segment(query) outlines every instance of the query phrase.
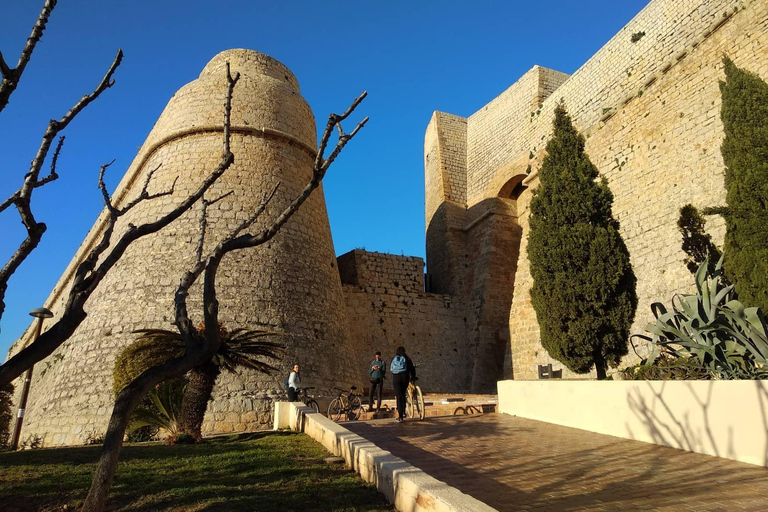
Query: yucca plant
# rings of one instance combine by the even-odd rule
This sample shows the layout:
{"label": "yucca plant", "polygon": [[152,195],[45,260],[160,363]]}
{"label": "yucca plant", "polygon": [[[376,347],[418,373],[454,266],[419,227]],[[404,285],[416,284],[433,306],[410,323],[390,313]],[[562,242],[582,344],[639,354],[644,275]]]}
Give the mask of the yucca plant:
{"label": "yucca plant", "polygon": [[[220,325],[221,344],[219,350],[210,360],[191,370],[187,375],[188,381],[179,417],[181,431],[192,436],[196,440],[200,440],[202,436],[201,429],[206,410],[216,381],[222,370],[235,372],[242,367],[253,369],[261,373],[270,374],[278,369],[265,362],[261,358],[278,358],[282,348],[281,344],[263,339],[280,334],[275,332],[250,330],[240,328],[229,331]],[[179,332],[159,329],[146,329],[135,331],[141,335],[136,344],[141,347],[137,355],[146,350],[151,351],[156,347],[163,361],[184,351],[184,343]],[[202,323],[197,329],[202,335],[205,331],[205,327]]]}
{"label": "yucca plant", "polygon": [[695,358],[709,373],[713,378],[736,379],[768,378],[768,325],[762,311],[756,307],[746,307],[737,299],[733,285],[724,285],[721,279],[723,257],[717,262],[712,273],[708,273],[708,256],[695,273],[696,294],[676,294],[672,300],[672,311],[668,311],[662,303],[652,303],[651,308],[656,319],[655,323],[648,324],[646,330],[652,336],[638,335],[633,336],[652,343],[652,351],[645,364],[653,364],[662,352],[673,358]]}
{"label": "yucca plant", "polygon": [[165,434],[166,443],[174,443],[180,433],[179,416],[181,411],[184,394],[187,384],[183,379],[173,379],[162,383],[148,393],[146,399],[152,406],[143,404],[134,411],[127,429],[129,434],[143,427],[148,427]]}

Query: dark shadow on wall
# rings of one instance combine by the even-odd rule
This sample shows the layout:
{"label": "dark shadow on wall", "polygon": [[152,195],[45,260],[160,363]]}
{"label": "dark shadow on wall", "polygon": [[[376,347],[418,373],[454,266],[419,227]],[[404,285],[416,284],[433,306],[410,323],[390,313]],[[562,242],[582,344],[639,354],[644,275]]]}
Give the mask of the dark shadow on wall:
{"label": "dark shadow on wall", "polygon": [[467,227],[467,253],[470,263],[467,280],[469,331],[469,344],[475,351],[471,388],[472,393],[495,393],[496,383],[504,377],[504,365],[505,355],[510,344],[509,317],[513,296],[522,232],[517,217],[516,200],[497,197],[484,200],[472,207],[468,212],[472,220]]}
{"label": "dark shadow on wall", "polygon": [[[690,393],[690,403],[695,403],[700,410],[703,421],[703,430],[697,425],[692,424],[692,418],[687,414],[679,414],[664,396],[665,389],[673,383],[662,381],[653,381],[661,386],[659,390],[655,390],[651,382],[647,382],[647,388],[652,399],[648,399],[639,393],[628,394],[627,402],[631,410],[644,426],[645,430],[656,444],[688,451],[699,452],[709,449],[717,456],[734,459],[737,455],[734,445],[734,432],[730,429],[726,440],[718,439],[711,427],[712,418],[711,407],[714,387],[718,381],[708,381],[706,396],[698,396],[693,388],[687,386]],[[762,449],[764,466],[768,466],[768,387],[760,381],[754,381],[760,410],[765,441]],[[626,429],[630,437],[636,437],[628,423]],[[674,381],[674,385],[683,384]]]}

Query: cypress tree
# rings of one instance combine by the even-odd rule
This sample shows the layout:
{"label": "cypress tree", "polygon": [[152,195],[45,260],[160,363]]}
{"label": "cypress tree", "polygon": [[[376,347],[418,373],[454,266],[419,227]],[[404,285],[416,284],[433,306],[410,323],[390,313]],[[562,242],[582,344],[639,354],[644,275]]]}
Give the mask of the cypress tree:
{"label": "cypress tree", "polygon": [[542,344],[549,354],[577,373],[588,373],[594,365],[599,379],[605,378],[607,367],[617,365],[621,357],[628,353],[627,342],[637,303],[635,288],[636,280],[630,264],[629,253],[618,231],[618,223],[612,216],[613,196],[604,177],[598,182],[598,171],[584,152],[584,138],[576,131],[564,107],[560,105],[555,109],[554,134],[546,147],[547,153],[539,173],[540,184],[531,202],[530,230],[528,240],[528,256],[534,281],[530,296],[539,321]]}
{"label": "cypress tree", "polygon": [[728,207],[725,213],[726,227],[724,268],[726,276],[734,285],[740,300],[747,306],[756,306],[768,312],[768,211],[768,85],[756,75],[739,68],[729,59],[724,58],[726,81],[720,83],[722,98],[721,118],[724,126],[725,137],[721,150],[726,169],[725,174],[726,199]]}

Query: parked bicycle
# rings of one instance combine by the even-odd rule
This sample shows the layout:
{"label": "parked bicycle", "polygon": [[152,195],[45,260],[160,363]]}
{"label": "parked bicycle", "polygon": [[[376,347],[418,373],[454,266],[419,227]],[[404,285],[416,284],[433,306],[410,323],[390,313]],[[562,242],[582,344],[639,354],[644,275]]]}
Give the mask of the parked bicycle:
{"label": "parked bicycle", "polygon": [[329,406],[327,417],[335,421],[339,421],[342,415],[346,415],[348,420],[355,420],[361,416],[363,411],[360,395],[356,393],[357,387],[352,385],[350,392],[340,388],[335,388],[339,393],[337,397],[332,400]]}
{"label": "parked bicycle", "polygon": [[319,412],[319,406],[318,402],[313,399],[307,392],[309,390],[314,389],[314,387],[303,387],[298,390],[298,400],[303,403],[307,406],[312,408],[315,412]]}
{"label": "parked bicycle", "polygon": [[411,418],[418,418],[422,421],[425,417],[425,406],[421,388],[412,380],[409,383],[406,395],[406,403],[405,407],[406,417]]}

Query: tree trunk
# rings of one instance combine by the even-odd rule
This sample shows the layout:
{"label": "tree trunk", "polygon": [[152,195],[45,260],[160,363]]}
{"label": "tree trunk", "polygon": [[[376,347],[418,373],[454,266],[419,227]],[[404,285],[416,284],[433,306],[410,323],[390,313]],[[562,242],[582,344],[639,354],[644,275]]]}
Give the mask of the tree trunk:
{"label": "tree trunk", "polygon": [[144,373],[133,381],[118,394],[105,437],[100,458],[89,492],[83,505],[82,512],[100,512],[104,510],[124,439],[126,428],[131,415],[149,389],[167,379],[181,376],[201,361],[210,361],[213,352],[218,349],[218,339],[211,349],[210,346],[199,351],[189,351],[183,356],[154,367]]}
{"label": "tree trunk", "polygon": [[595,350],[593,358],[594,356],[595,367],[597,375],[597,380],[602,380],[606,379],[607,375],[606,370],[607,365],[605,360],[600,350]]}
{"label": "tree trunk", "polygon": [[131,387],[130,392],[127,387],[119,394],[114,407],[105,437],[99,462],[93,478],[91,487],[82,508],[82,512],[100,512],[104,510],[124,439],[126,428],[131,414],[147,389],[136,387]]}
{"label": "tree trunk", "polygon": [[219,367],[209,360],[189,372],[189,379],[183,399],[179,420],[180,431],[191,436],[198,442],[202,439],[201,429],[207,407],[210,400],[215,382],[220,372]]}

